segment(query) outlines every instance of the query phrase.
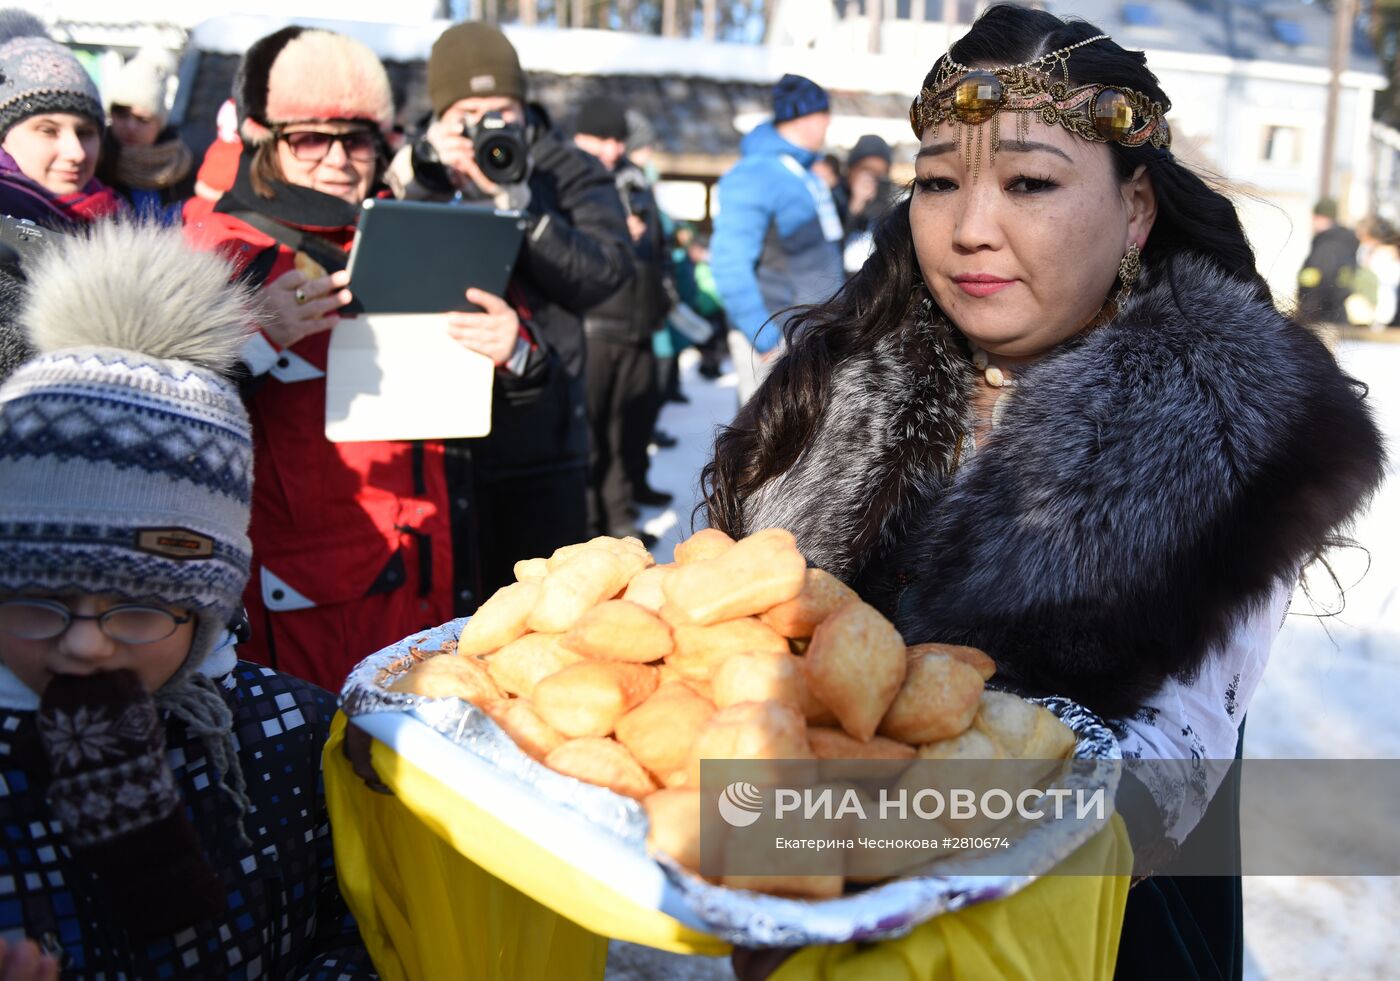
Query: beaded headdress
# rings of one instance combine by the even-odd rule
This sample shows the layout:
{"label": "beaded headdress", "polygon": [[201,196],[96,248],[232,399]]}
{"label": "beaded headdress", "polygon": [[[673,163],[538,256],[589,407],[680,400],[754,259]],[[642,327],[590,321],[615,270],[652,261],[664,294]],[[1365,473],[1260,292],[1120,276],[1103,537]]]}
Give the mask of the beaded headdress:
{"label": "beaded headdress", "polygon": [[1027,63],[998,68],[971,68],[945,56],[932,84],[924,88],[910,106],[910,120],[916,137],[922,138],[925,129],[951,119],[963,124],[956,137],[970,169],[975,166],[983,140],[981,123],[991,120],[989,159],[994,159],[1000,145],[1000,113],[1017,113],[1018,139],[1025,142],[1032,113],[1049,125],[1060,125],[1084,139],[1136,147],[1148,143],[1163,150],[1170,146],[1170,129],[1164,117],[1169,107],[1129,88],[1101,83],[1073,86],[1067,65],[1072,51],[1109,37],[1101,34],[1057,50]]}

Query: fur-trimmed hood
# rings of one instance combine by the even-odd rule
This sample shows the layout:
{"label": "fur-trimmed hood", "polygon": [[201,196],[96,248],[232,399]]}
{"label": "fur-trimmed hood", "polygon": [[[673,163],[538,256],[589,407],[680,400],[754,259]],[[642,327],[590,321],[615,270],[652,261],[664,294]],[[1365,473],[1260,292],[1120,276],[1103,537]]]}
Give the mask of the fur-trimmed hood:
{"label": "fur-trimmed hood", "polygon": [[1278,580],[1291,578],[1362,507],[1383,477],[1383,450],[1358,384],[1343,374],[1317,337],[1278,313],[1253,287],[1227,276],[1203,259],[1178,258],[1151,272],[1114,320],[1066,344],[1023,374],[991,442],[969,459],[965,449],[972,378],[965,339],[938,316],[925,315],[833,370],[828,407],[809,446],[791,469],[744,504],[745,530],[787,526],[811,562],[845,579],[893,617],[909,643],[939,641],[980,646],[996,659],[1002,675],[1033,688],[1068,695],[1110,717],[1130,711],[1170,676],[1189,677],[1211,648]]}

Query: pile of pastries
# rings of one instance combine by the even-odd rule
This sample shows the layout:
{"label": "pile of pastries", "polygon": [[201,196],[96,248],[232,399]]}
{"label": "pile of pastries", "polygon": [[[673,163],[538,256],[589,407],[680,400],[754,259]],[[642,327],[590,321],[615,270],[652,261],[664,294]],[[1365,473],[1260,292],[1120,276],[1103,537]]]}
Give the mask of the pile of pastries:
{"label": "pile of pastries", "polygon": [[1073,751],[1074,735],[1048,711],[1014,696],[983,689],[995,666],[979,649],[938,644],[907,646],[894,626],[834,576],[808,566],[789,531],[769,528],[738,541],[707,528],[676,547],[673,563],[658,565],[638,540],[601,537],[516,564],[516,581],[498,591],[467,622],[452,651],[425,657],[391,686],[394,690],[432,697],[461,697],[485,711],[528,754],[554,770],[642,801],[651,822],[651,845],[693,869],[698,868],[701,760],[815,760],[1004,758],[1061,759]]}

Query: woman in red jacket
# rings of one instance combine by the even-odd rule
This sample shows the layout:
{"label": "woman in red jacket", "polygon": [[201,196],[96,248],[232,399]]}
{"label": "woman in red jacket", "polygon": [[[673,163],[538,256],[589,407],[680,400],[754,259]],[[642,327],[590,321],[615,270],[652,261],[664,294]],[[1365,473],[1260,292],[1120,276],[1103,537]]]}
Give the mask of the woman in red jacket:
{"label": "woman in red jacket", "polygon": [[[452,555],[441,445],[434,442],[331,443],[324,436],[325,374],[330,334],[351,294],[345,264],[361,202],[371,195],[385,160],[383,133],[393,119],[389,81],[377,57],[358,41],[326,31],[289,27],[257,42],[246,54],[235,82],[244,148],[235,185],[212,211],[188,227],[195,244],[231,256],[245,281],[261,286],[266,309],[244,350],[249,408],[254,427],[255,479],[251,531],[255,567],[245,598],[253,639],[239,648],[243,655],[337,691],[347,672],[360,658],[420,628],[452,618]],[[468,297],[486,312],[451,315],[450,329],[459,342],[504,364],[522,332],[517,314],[501,299],[474,290]]]}

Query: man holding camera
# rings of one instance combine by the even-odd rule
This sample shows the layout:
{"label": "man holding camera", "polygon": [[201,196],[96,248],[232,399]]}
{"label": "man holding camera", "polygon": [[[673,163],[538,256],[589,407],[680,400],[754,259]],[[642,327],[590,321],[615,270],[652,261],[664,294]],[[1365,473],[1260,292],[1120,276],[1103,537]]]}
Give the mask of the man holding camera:
{"label": "man holding camera", "polygon": [[650,489],[646,480],[649,444],[659,399],[653,337],[672,305],[667,291],[670,260],[659,211],[644,173],[624,156],[629,127],[625,108],[618,101],[600,95],[583,102],[577,116],[574,143],[612,172],[625,210],[638,268],[634,278],[585,315],[584,323],[589,349],[587,373],[587,402],[592,444],[589,514],[593,534],[638,537],[650,546],[655,540],[637,527],[632,502],[657,505],[670,503],[670,496]]}
{"label": "man holding camera", "polygon": [[524,210],[529,224],[507,294],[526,328],[514,355],[497,374],[490,437],[447,442],[446,467],[452,510],[455,581],[458,613],[469,613],[497,588],[513,580],[513,563],[586,538],[589,441],[584,395],[585,343],[579,315],[620,289],[633,274],[632,242],[611,176],[587,155],[555,135],[542,108],[526,102],[526,79],[513,46],[498,28],[478,21],[449,27],[434,44],[429,60],[427,85],[434,118],[425,135],[398,153],[386,178],[398,196]]}

